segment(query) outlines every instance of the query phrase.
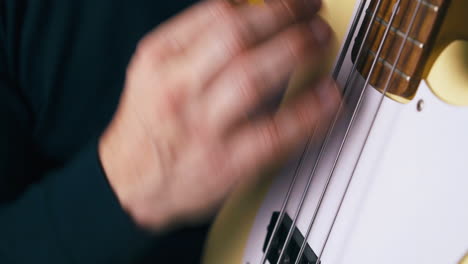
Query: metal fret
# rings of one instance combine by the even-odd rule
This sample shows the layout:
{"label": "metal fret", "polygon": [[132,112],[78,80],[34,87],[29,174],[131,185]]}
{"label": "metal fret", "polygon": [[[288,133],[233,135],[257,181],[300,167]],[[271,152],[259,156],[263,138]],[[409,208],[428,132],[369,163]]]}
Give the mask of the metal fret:
{"label": "metal fret", "polygon": [[431,3],[426,0],[421,0],[421,4],[430,8],[435,12],[438,12],[440,7]]}
{"label": "metal fret", "polygon": [[[421,42],[411,37],[409,37],[408,36],[407,41],[412,43],[417,47],[422,49],[423,47],[424,49],[424,43]],[[405,32],[403,32],[397,28],[396,29],[393,25],[390,29],[391,31],[395,33],[399,36],[403,38],[405,36]],[[375,21],[384,26],[384,27],[388,27],[388,23],[384,20],[382,18],[376,17]]]}
{"label": "metal fret", "polygon": [[[410,82],[411,80],[411,76],[408,75],[404,73],[404,72],[397,68],[395,68],[395,73],[401,76],[405,81]],[[391,70],[393,68],[393,64],[389,62],[381,57],[379,57],[378,62],[385,66],[387,68]],[[370,50],[367,51],[375,58],[376,54],[374,51]]]}

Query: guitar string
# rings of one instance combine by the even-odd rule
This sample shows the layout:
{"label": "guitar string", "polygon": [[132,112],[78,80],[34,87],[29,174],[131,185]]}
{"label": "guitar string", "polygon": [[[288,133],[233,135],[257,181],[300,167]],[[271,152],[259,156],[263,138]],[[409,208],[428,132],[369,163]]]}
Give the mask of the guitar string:
{"label": "guitar string", "polygon": [[[345,190],[341,198],[340,203],[333,219],[331,226],[328,231],[324,244],[318,257],[316,264],[318,264],[328,243],[331,233],[335,224],[343,203],[347,194],[358,164],[361,158],[364,151],[364,148],[369,138],[371,132],[379,113],[384,99],[390,85],[392,75],[394,74],[401,57],[404,48],[407,41],[412,30],[421,6],[422,0],[416,0],[417,4],[413,13],[407,30],[404,36],[402,43],[399,48],[396,58],[385,84],[384,89],[381,96],[375,113],[372,119],[371,125],[367,132],[364,144],[359,153],[358,158],[355,164],[350,178],[347,183]],[[389,27],[390,27],[392,23],[389,23]]]}
{"label": "guitar string", "polygon": [[[326,147],[339,117],[339,114],[343,106],[342,103],[338,109],[340,109],[334,119],[331,126],[329,126],[327,135],[320,149],[319,154],[315,162],[313,169],[309,175],[307,183],[305,188],[302,193],[300,201],[293,219],[293,222],[284,243],[279,256],[277,263],[280,263],[288,246],[293,234],[294,228],[302,208],[304,202],[307,196],[312,180],[314,177],[316,169],[322,158]],[[347,77],[345,86],[345,93],[344,98],[347,98],[349,95],[350,91],[351,90],[347,89],[349,85],[357,64],[355,64]],[[359,16],[355,16],[355,22],[353,22],[353,27],[355,28],[360,20],[360,16],[365,5],[365,1],[363,1],[358,9]],[[372,17],[371,21],[375,21],[375,17],[379,8],[381,4],[381,1],[378,1],[375,12]],[[340,57],[341,62],[340,65],[341,65],[348,50],[343,51]],[[364,41],[367,40],[367,36],[369,35],[371,23],[367,29],[364,37]],[[362,46],[358,53],[356,61],[359,62],[361,58],[362,50]],[[355,29],[348,34],[349,45],[350,40],[354,35]],[[334,76],[336,80],[338,76],[339,71],[334,72]],[[305,246],[303,242],[300,252],[304,250]],[[309,229],[308,233],[311,231]]]}
{"label": "guitar string", "polygon": [[[296,167],[293,178],[290,184],[286,195],[281,207],[280,213],[273,229],[272,234],[268,242],[260,263],[265,263],[267,257],[272,245],[272,242],[278,231],[280,224],[283,220],[287,205],[290,199],[291,194],[296,182],[298,174],[302,168],[303,162],[308,153],[311,141],[315,134],[316,129],[314,129],[312,133],[308,138],[305,148],[302,153],[298,164]],[[344,44],[343,49],[339,58],[337,62],[332,77],[336,80],[341,70],[342,65],[349,48],[355,31],[363,10],[364,4],[367,0],[361,0],[361,3],[357,13],[359,15],[355,17],[350,30],[351,34],[349,34]]]}
{"label": "guitar string", "polygon": [[[280,214],[276,222],[266,248],[263,255],[260,263],[265,263],[267,257],[272,245],[272,241],[273,241],[278,231],[280,224],[283,220],[286,209],[287,203],[289,202],[291,194],[296,182],[298,173],[299,172],[298,167],[302,167],[302,164],[306,154],[309,150],[309,146],[315,133],[315,128],[313,133],[308,139],[306,147],[303,152],[298,165],[296,168],[293,178],[289,186],[288,191],[284,200],[283,201],[281,209]],[[352,24],[350,32],[352,32],[347,38],[343,47],[343,51],[340,53],[346,55],[350,46],[351,41],[358,24],[359,20],[357,17],[361,17],[364,5],[367,0],[361,0],[361,3],[357,13],[358,15],[354,20]],[[336,80],[341,69],[345,56],[341,55],[336,64],[333,74],[333,78]]]}
{"label": "guitar string", "polygon": [[[402,46],[399,53],[398,58],[398,60],[396,61],[398,61],[401,54],[401,49],[404,47]],[[389,77],[390,78],[393,73],[394,71],[394,69],[393,69],[390,74]],[[387,83],[386,87],[388,87],[388,84],[390,79],[386,81],[388,82]],[[418,5],[419,7],[420,1],[420,0],[418,0]],[[387,88],[384,90],[384,94],[385,92]],[[300,256],[302,256],[302,252],[300,254]],[[342,53],[342,55],[344,54],[346,53]],[[387,31],[386,36],[388,33]],[[297,263],[299,260],[296,262]],[[416,8],[418,9],[420,8]],[[406,37],[405,39],[407,39]],[[396,66],[395,64],[394,66]],[[304,250],[300,250],[302,251]],[[281,258],[280,259],[281,261]]]}
{"label": "guitar string", "polygon": [[[343,139],[341,143],[337,154],[333,162],[332,168],[328,176],[328,179],[331,179],[335,172],[338,161],[341,156],[344,146],[347,141],[350,131],[353,126],[357,116],[357,114],[361,107],[365,92],[369,86],[370,80],[380,57],[383,47],[388,36],[391,28],[393,24],[394,19],[399,9],[400,4],[401,0],[398,0],[394,6],[391,17],[382,39],[379,45],[378,50],[376,53],[375,58],[372,64],[364,85],[358,99],[356,107],[354,108],[350,122],[346,129]],[[317,259],[316,264],[320,263],[319,262],[323,251],[322,250]],[[328,189],[328,185],[323,190],[324,195]],[[322,203],[318,204],[318,209],[321,209]],[[382,93],[382,97],[386,96]]]}
{"label": "guitar string", "polygon": [[283,201],[280,213],[276,222],[269,240],[265,251],[262,257],[262,259],[260,263],[264,263],[266,260],[267,253],[270,249],[275,235],[279,229],[280,224],[284,218],[285,210],[294,186],[299,172],[302,167],[303,163],[303,161],[306,156],[305,154],[309,152],[309,146],[315,133],[315,128],[314,130],[310,136],[308,137],[306,145],[300,157],[298,164],[295,169],[293,178],[288,188],[288,190],[284,200]]}
{"label": "guitar string", "polygon": [[[325,147],[328,145],[328,141],[331,137],[331,133],[333,133],[335,125],[338,120],[338,115],[333,122],[326,140],[323,145],[313,169],[310,174],[309,179],[309,184],[315,176],[317,167],[323,157]],[[305,235],[295,263],[297,264],[300,262],[307,244],[307,240],[310,234],[312,227],[317,215],[319,207],[317,206],[313,214],[312,218]],[[348,87],[353,79],[352,76],[355,73],[358,63],[360,63],[361,56],[363,49],[363,45],[361,45],[357,55],[356,63],[354,64],[352,69],[345,82],[345,87]],[[371,19],[362,41],[365,42],[367,39],[372,25],[375,20],[375,16],[380,8],[381,2],[379,1],[376,5],[374,13]],[[318,201],[318,205],[322,203],[323,198],[324,194],[322,190],[322,193]],[[327,179],[326,185],[327,187],[331,179]],[[308,193],[308,187],[305,191],[305,193]],[[341,56],[345,56],[344,52]],[[355,35],[353,33],[351,36]]]}
{"label": "guitar string", "polygon": [[[338,153],[333,164],[332,171],[328,176],[324,188],[323,188],[317,204],[314,211],[312,218],[309,224],[303,241],[297,258],[295,263],[298,264],[302,259],[307,242],[309,236],[316,219],[319,211],[323,202],[325,194],[328,188],[332,178],[334,169],[336,166],[337,160],[341,153],[349,133],[350,128],[352,125],[354,117],[357,111],[355,110],[352,117],[339,148]],[[363,39],[362,45],[360,47],[358,55],[359,57],[362,52],[367,38],[367,34],[369,34],[370,30],[374,23],[375,20],[373,16],[370,22],[367,29],[366,35]],[[366,90],[367,85],[365,85],[361,91],[356,108],[361,104],[362,98]],[[380,8],[380,2],[375,6],[374,15],[377,14]],[[357,59],[351,72],[353,74],[355,71],[355,69],[360,61]],[[373,74],[374,68],[372,67],[369,72],[369,77]],[[388,34],[388,32],[384,34],[382,42],[384,42]],[[313,178],[315,174],[315,171],[313,171]],[[349,79],[346,82],[348,85]]]}
{"label": "guitar string", "polygon": [[[307,197],[313,179],[318,166],[321,162],[323,156],[325,152],[325,150],[334,131],[335,126],[340,116],[340,114],[344,106],[345,99],[340,103],[340,105],[332,123],[331,124],[328,129],[327,135],[322,143],[317,157],[311,172],[309,174],[306,185],[302,192],[300,200],[295,212],[292,223],[285,240],[282,246],[277,262],[278,264],[281,263],[282,259],[291,240],[295,229],[296,223],[302,210],[303,205]],[[344,86],[345,92],[343,99],[351,95],[350,92],[349,85],[356,68],[355,64],[348,75]],[[375,21],[375,16],[376,18],[378,8],[380,7],[381,1],[378,1],[376,11],[373,15],[371,21]],[[367,39],[371,28],[369,23],[364,39]],[[361,57],[362,49],[362,45],[357,56],[357,61],[360,61]],[[361,8],[359,7],[361,14],[365,6],[363,1]],[[347,35],[352,39],[354,32]],[[341,57],[345,57],[347,51],[341,54]],[[305,248],[305,246],[301,244],[301,248]],[[339,73],[336,73],[336,80]]]}

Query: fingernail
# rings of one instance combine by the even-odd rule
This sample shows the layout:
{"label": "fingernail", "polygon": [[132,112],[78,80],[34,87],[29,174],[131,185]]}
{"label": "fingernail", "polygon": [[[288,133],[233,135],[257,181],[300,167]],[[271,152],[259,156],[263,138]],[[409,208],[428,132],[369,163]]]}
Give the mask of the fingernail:
{"label": "fingernail", "polygon": [[317,41],[320,45],[327,45],[331,37],[331,32],[329,26],[324,23],[321,19],[317,18],[314,18],[310,23],[314,36]]}
{"label": "fingernail", "polygon": [[327,80],[322,81],[319,85],[317,93],[324,113],[327,114],[331,114],[336,112],[336,109],[338,105],[338,99],[336,94],[337,92],[337,87],[335,82],[331,79],[327,79]]}

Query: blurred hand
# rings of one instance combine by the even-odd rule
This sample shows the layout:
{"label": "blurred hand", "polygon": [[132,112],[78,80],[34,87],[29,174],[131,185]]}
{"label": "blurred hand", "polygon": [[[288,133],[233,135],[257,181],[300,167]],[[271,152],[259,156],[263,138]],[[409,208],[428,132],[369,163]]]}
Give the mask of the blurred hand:
{"label": "blurred hand", "polygon": [[297,97],[276,111],[263,113],[251,119],[252,114],[273,96],[278,94],[282,84],[286,83],[297,66],[305,62],[320,65],[332,34],[330,28],[316,14],[321,5],[320,0],[275,0],[261,6],[253,6],[243,3],[234,6],[225,1],[214,0],[201,2],[150,33],[141,41],[128,68],[125,87],[116,115],[100,140],[99,153],[106,175],[122,206],[139,225],[152,230],[163,230],[179,224],[189,224],[213,213],[237,183],[259,175],[260,170],[284,157],[304,141],[317,124],[332,117],[338,105],[339,95],[334,83],[328,78],[307,88]]}

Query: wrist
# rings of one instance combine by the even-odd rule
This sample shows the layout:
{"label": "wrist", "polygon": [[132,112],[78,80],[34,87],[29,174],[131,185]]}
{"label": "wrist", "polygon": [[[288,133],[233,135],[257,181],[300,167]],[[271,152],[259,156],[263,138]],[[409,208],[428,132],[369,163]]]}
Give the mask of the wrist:
{"label": "wrist", "polygon": [[[149,171],[145,168],[154,168],[154,157],[148,151],[148,141],[144,136],[144,132],[138,132],[138,126],[135,124],[124,124],[116,117],[99,139],[98,152],[105,175],[113,191],[123,210],[131,217],[135,224],[144,229],[157,232],[164,232],[171,228],[172,218],[173,220],[170,203],[170,199],[165,195],[166,191],[161,180],[155,171]],[[155,174],[152,182],[145,182],[144,174]],[[152,198],[155,194],[160,197],[157,199]],[[131,132],[124,128],[132,128]],[[126,120],[136,120],[127,118]]]}

